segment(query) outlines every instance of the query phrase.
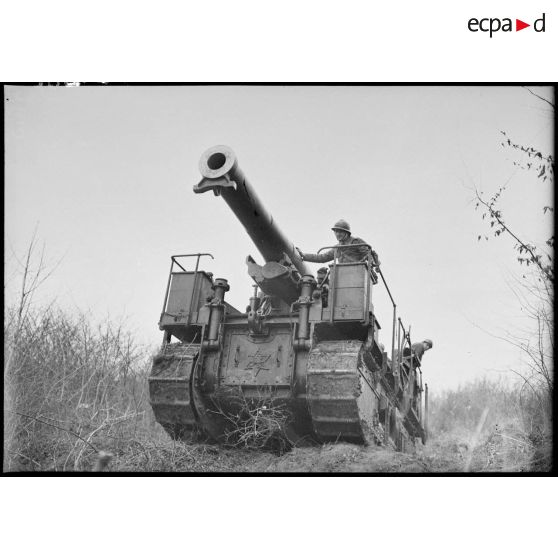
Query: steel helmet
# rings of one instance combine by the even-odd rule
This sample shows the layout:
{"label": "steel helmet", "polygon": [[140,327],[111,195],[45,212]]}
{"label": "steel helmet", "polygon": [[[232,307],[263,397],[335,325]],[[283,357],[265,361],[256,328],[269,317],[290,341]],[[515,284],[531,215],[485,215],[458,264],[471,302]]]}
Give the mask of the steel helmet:
{"label": "steel helmet", "polygon": [[343,219],[341,219],[336,222],[332,228],[332,230],[341,230],[349,233],[351,232],[349,223]]}
{"label": "steel helmet", "polygon": [[428,339],[426,339],[422,342],[425,343],[429,344],[430,348],[434,347],[433,346],[433,344],[432,340]]}

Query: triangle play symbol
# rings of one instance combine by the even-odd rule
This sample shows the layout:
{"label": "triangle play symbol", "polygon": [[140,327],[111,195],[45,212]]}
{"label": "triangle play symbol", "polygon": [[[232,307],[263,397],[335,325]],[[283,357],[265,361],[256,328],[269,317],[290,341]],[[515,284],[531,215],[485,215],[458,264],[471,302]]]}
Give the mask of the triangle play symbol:
{"label": "triangle play symbol", "polygon": [[528,24],[518,19],[516,19],[516,31],[519,31],[526,28],[530,26],[530,24]]}

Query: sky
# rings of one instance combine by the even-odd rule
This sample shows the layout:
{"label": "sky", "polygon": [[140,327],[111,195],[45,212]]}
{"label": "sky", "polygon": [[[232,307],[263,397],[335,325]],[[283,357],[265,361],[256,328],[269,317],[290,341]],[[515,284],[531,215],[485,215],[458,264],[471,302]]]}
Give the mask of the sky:
{"label": "sky", "polygon": [[[482,375],[495,377],[519,363],[518,350],[492,336],[522,325],[521,305],[509,287],[523,271],[515,260],[512,240],[502,238],[478,242],[477,237],[490,231],[473,204],[475,186],[489,195],[507,181],[501,209],[520,237],[542,245],[552,232],[552,217],[541,209],[553,203],[551,185],[512,164],[523,161],[519,153],[502,147],[502,129],[515,141],[552,154],[553,124],[549,106],[520,86],[254,86],[5,87],[5,282],[7,303],[13,301],[19,287],[18,266],[35,231],[53,271],[35,299],[38,305],[54,299],[70,312],[86,311],[94,321],[123,320],[138,342],[155,347],[163,339],[158,324],[172,254],[211,252],[215,260],[202,260],[201,268],[228,279],[231,286],[226,301],[243,310],[253,289],[244,264],[247,254],[263,263],[252,242],[224,201],[210,193],[195,195],[191,189],[201,178],[197,165],[204,150],[216,144],[229,145],[237,155],[239,165],[286,236],[307,253],[336,242],[330,227],[341,217],[378,252],[385,277],[398,306],[398,313],[415,341],[430,337],[435,347],[424,356],[423,374],[432,391],[451,388]],[[373,295],[381,342],[390,347],[391,310],[385,291],[378,284]],[[534,93],[552,100],[553,90],[536,86]]]}

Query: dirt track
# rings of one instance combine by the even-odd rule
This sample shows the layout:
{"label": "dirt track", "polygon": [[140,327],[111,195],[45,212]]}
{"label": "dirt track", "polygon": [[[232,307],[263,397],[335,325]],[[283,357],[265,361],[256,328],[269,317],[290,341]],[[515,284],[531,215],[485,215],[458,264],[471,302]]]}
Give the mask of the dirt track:
{"label": "dirt track", "polygon": [[298,447],[280,456],[261,451],[230,449],[221,448],[215,445],[174,443],[170,441],[153,445],[136,443],[133,449],[129,447],[123,451],[117,452],[109,470],[116,471],[150,471],[244,473],[407,473],[419,474],[452,472],[463,473],[470,457],[471,472],[522,472],[536,469],[533,463],[533,453],[515,445],[510,447],[505,438],[488,437],[471,452],[466,443],[452,435],[431,440],[426,446],[418,445],[414,453],[403,453],[376,446],[360,446],[346,443],[328,444],[317,447]]}

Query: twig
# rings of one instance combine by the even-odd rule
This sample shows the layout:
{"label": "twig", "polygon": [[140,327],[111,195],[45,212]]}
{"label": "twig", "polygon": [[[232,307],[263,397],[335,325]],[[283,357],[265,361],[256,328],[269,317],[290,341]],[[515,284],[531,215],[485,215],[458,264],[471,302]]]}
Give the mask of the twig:
{"label": "twig", "polygon": [[523,86],[523,88],[536,97],[542,100],[547,103],[548,103],[554,110],[555,106],[552,102],[545,98],[535,93],[525,86]]}
{"label": "twig", "polygon": [[[101,430],[106,427],[139,415],[144,413],[142,412],[132,414],[128,415],[124,415],[120,417],[112,419],[105,419],[102,424],[91,432],[88,436],[87,441],[81,438],[84,442],[93,447],[88,440],[91,440],[95,434]],[[83,453],[83,447],[75,458],[74,463],[74,470],[77,470],[79,462]]]}
{"label": "twig", "polygon": [[500,437],[509,439],[522,444],[532,446],[534,445],[532,443],[520,440],[517,439],[510,436],[505,435],[500,433],[496,434],[500,436]]}
{"label": "twig", "polygon": [[41,466],[38,462],[31,458],[17,451],[7,450],[11,453],[15,455],[18,455],[31,462],[32,462],[40,468],[41,468]]}
{"label": "twig", "polygon": [[80,436],[75,432],[71,430],[58,426],[42,420],[36,417],[28,415],[27,414],[15,411],[8,411],[13,413],[30,419],[41,423],[55,428],[69,433],[81,440],[92,448],[97,454],[99,450],[92,444]]}

